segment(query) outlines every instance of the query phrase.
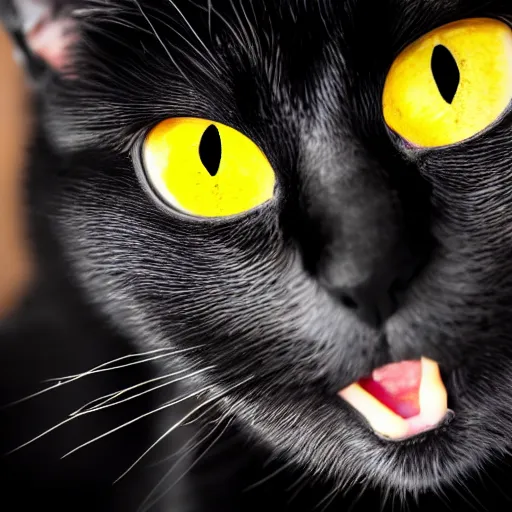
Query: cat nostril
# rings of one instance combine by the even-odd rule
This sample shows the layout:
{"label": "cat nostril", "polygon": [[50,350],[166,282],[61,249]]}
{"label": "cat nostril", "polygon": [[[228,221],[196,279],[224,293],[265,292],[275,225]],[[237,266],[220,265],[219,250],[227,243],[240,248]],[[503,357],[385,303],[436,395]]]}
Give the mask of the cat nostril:
{"label": "cat nostril", "polygon": [[397,279],[394,280],[391,285],[389,289],[389,294],[393,297],[398,294],[402,293],[406,291],[412,279],[412,276],[411,278]]}
{"label": "cat nostril", "polygon": [[390,289],[386,292],[378,288],[366,286],[351,290],[339,290],[336,294],[342,305],[353,312],[362,322],[374,328],[380,328],[385,321],[397,311],[398,305],[397,295]]}
{"label": "cat nostril", "polygon": [[349,296],[345,294],[341,294],[340,296],[340,300],[341,302],[346,308],[351,309],[355,309],[359,308],[357,303],[354,299]]}

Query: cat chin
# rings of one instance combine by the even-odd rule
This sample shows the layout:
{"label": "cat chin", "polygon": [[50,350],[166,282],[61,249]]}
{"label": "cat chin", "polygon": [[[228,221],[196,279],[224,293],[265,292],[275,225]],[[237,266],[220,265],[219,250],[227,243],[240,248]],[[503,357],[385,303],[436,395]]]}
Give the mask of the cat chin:
{"label": "cat chin", "polygon": [[[487,463],[495,463],[508,453],[504,432],[510,431],[511,425],[506,426],[504,422],[511,419],[502,416],[497,405],[501,397],[495,397],[490,401],[479,400],[484,393],[476,393],[471,397],[465,395],[456,399],[456,414],[451,414],[435,429],[402,441],[390,441],[376,435],[344,401],[320,396],[298,398],[290,392],[260,395],[255,390],[240,396],[231,396],[222,401],[228,410],[235,413],[244,426],[281,455],[285,455],[300,467],[305,468],[322,480],[330,479],[341,493],[350,491],[356,483],[368,488],[380,489],[385,495],[405,500],[412,495],[416,497],[427,492],[442,492],[477,474]],[[450,379],[449,388],[454,389],[454,380]]]}

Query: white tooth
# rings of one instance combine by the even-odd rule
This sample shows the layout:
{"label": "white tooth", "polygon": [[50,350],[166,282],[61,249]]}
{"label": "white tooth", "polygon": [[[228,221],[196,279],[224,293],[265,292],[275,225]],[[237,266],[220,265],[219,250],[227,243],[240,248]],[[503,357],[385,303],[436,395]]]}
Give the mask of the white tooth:
{"label": "white tooth", "polygon": [[446,415],[448,410],[447,401],[447,392],[442,380],[438,364],[431,360],[423,357],[421,360],[422,367],[421,369],[422,373],[419,393],[420,415],[430,426],[436,426]]}
{"label": "white tooth", "polygon": [[408,425],[406,421],[389,409],[359,385],[356,383],[339,392],[339,396],[345,400],[363,415],[374,430],[383,436],[394,440],[402,438],[406,436],[408,429]]}

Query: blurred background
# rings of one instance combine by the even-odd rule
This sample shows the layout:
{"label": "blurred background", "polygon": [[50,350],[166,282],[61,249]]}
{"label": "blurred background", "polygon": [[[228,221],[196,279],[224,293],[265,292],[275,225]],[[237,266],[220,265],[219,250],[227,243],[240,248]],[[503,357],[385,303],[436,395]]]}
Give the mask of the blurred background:
{"label": "blurred background", "polygon": [[28,141],[30,126],[30,118],[27,106],[27,91],[21,70],[17,65],[9,38],[0,25],[0,321],[11,311],[22,298],[25,290],[30,281],[31,269],[24,218],[24,196],[23,189],[24,167],[24,158]]}

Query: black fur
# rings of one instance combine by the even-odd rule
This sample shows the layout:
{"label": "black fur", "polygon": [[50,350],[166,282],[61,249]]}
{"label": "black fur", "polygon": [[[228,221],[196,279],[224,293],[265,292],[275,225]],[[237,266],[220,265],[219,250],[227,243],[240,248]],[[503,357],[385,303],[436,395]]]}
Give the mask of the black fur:
{"label": "black fur", "polygon": [[[167,348],[193,350],[155,361],[153,372],[198,371],[197,377],[184,380],[187,392],[208,389],[198,399],[215,404],[187,430],[168,436],[174,452],[196,432],[200,438],[222,420],[205,445],[224,435],[156,506],[173,510],[313,510],[316,505],[334,510],[399,509],[401,501],[412,510],[508,510],[512,424],[512,148],[512,116],[508,114],[481,136],[453,147],[415,153],[403,149],[386,131],[381,114],[382,83],[394,58],[403,47],[436,26],[467,17],[488,16],[512,22],[510,0],[300,0],[96,0],[85,0],[76,15],[80,41],[72,50],[70,75],[47,76],[40,94],[42,135],[35,141],[29,182],[35,240],[40,253],[44,288],[36,294],[32,314],[44,318],[27,333],[14,321],[2,349],[26,374],[23,379],[3,371],[6,389],[20,385],[24,393],[41,378],[83,371],[119,353]],[[195,116],[223,122],[248,135],[265,151],[279,178],[275,200],[241,217],[224,220],[196,220],[159,207],[138,177],[140,139],[158,121],[175,116]],[[441,428],[405,442],[393,443],[379,439],[335,393],[382,363],[429,356],[441,364],[454,418]],[[35,482],[42,477],[32,462],[36,456],[52,462],[51,486],[59,486],[67,476],[79,490],[97,481],[100,495],[93,510],[136,510],[142,501],[138,495],[121,505],[111,505],[124,491],[106,486],[171,425],[167,415],[159,422],[149,421],[131,434],[123,429],[95,451],[85,451],[79,466],[60,465],[53,458],[69,450],[71,440],[55,431],[52,450],[45,437],[24,460],[20,479],[30,470]],[[48,411],[30,431],[20,430],[19,423],[38,414],[28,406],[3,424],[16,425],[2,440],[19,444],[87,401],[145,378],[134,366],[89,385],[85,378],[73,384],[78,391],[65,397],[66,410]],[[75,432],[70,421],[68,437],[89,438],[161,404],[129,401],[125,409],[114,407]],[[50,297],[66,319],[58,335],[38,304]],[[155,477],[142,463],[140,494],[148,493]],[[31,368],[33,354],[43,354],[53,346],[54,359]],[[388,304],[382,292],[395,285],[398,303]],[[45,394],[47,407],[58,402],[63,389]],[[65,293],[48,288],[65,275]],[[246,492],[246,487],[278,471],[273,477]],[[200,446],[184,463],[191,466],[202,450]],[[105,464],[97,462],[103,451],[113,450]],[[23,354],[9,346],[10,338],[23,347]],[[182,393],[174,385],[165,391],[174,397]],[[186,413],[169,408],[175,420]],[[60,254],[57,266],[52,260],[55,249]],[[161,489],[172,485],[172,474]]]}

